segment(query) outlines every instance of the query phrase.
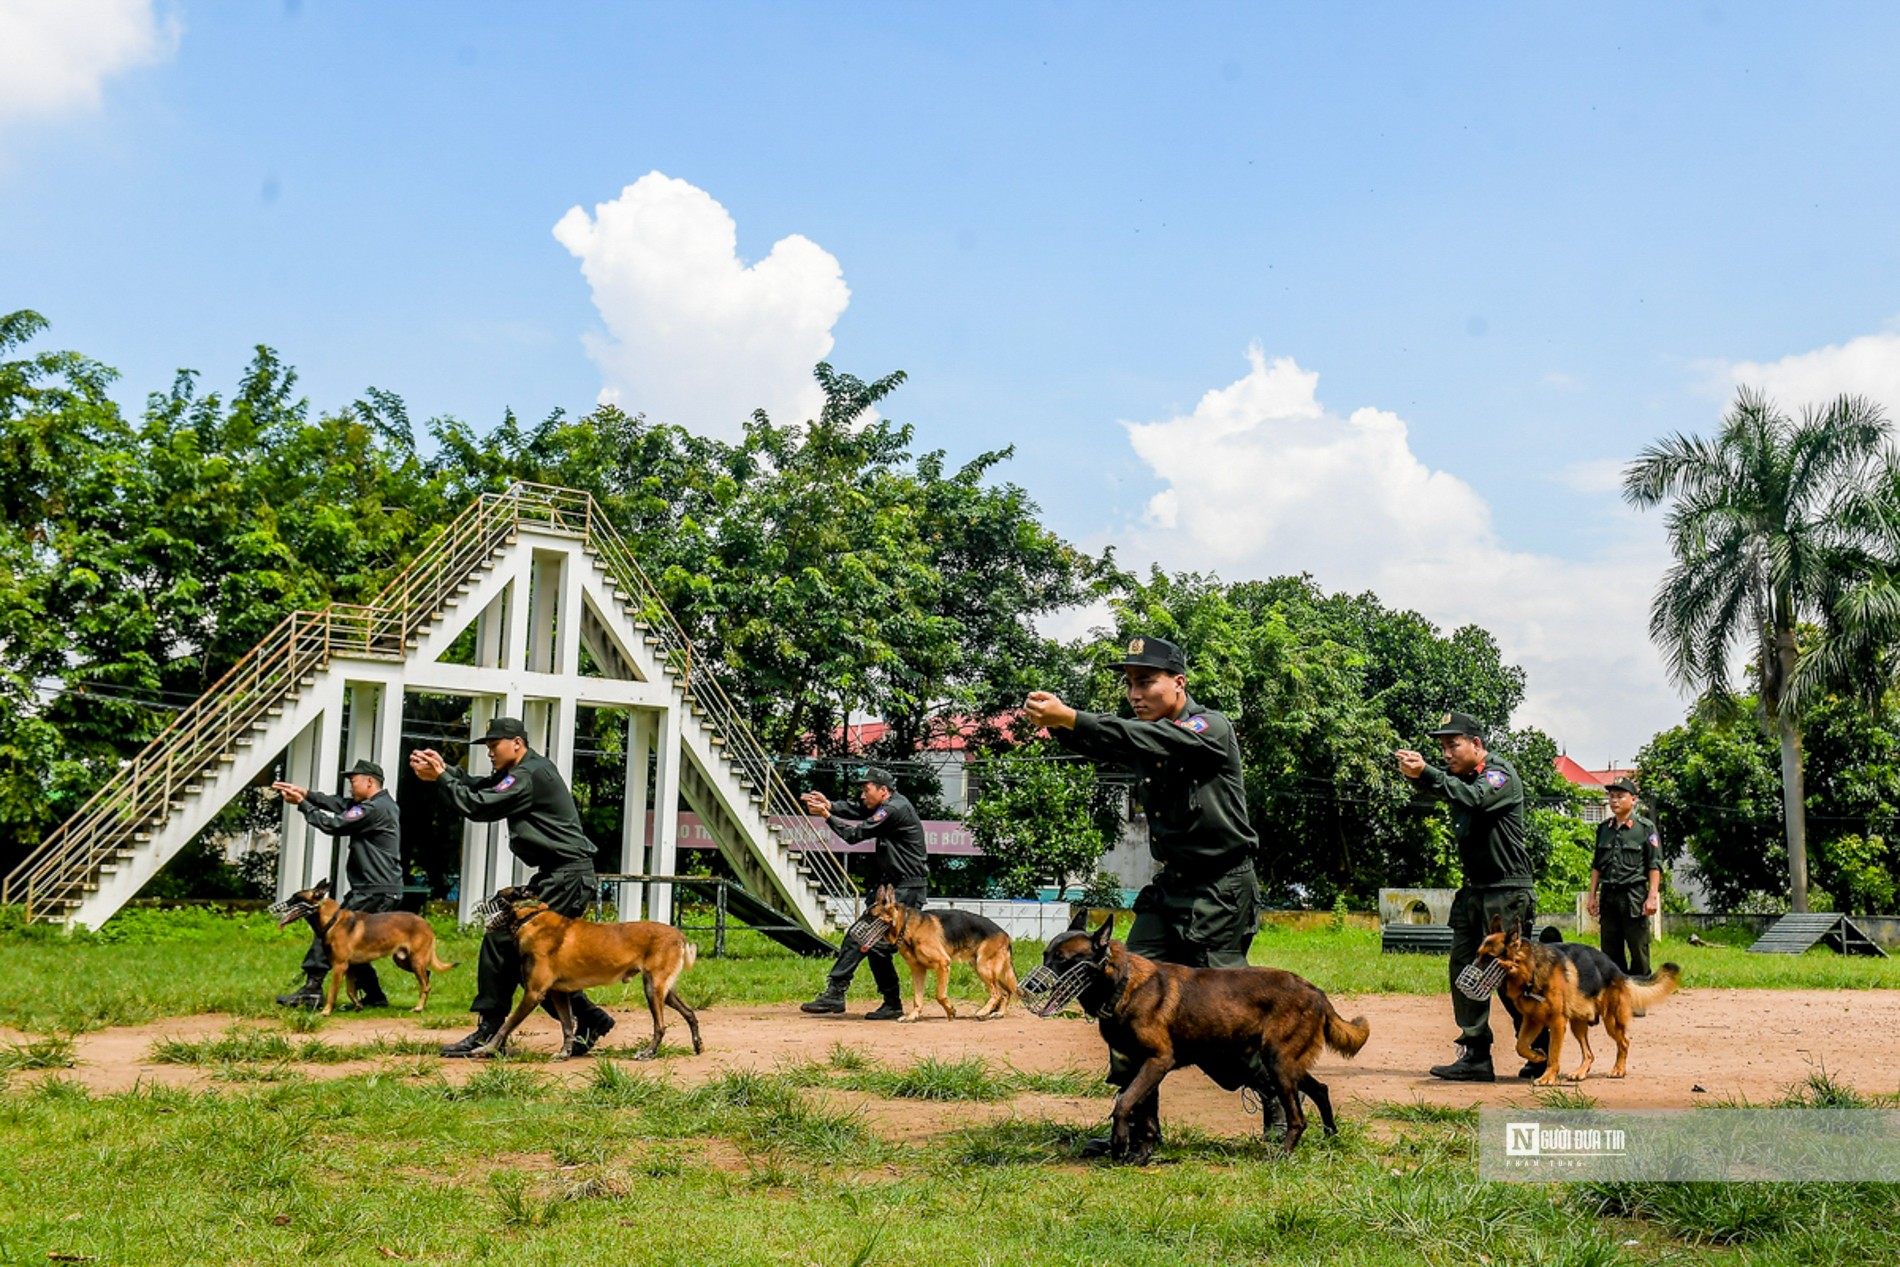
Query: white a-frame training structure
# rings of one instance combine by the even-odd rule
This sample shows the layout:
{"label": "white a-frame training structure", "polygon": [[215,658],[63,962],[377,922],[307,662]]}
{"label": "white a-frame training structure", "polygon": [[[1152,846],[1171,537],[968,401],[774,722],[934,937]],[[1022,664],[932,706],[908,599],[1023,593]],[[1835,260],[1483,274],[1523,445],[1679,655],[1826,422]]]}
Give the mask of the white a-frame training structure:
{"label": "white a-frame training structure", "polygon": [[[746,892],[748,909],[777,916],[788,941],[815,952],[828,922],[823,899],[853,892],[832,837],[805,815],[708,666],[704,665],[614,528],[585,492],[521,484],[472,504],[367,606],[337,605],[288,617],[6,878],[0,900],[25,906],[28,917],[95,928],[123,905],[242,789],[269,775],[281,755],[288,780],[329,790],[346,762],[365,757],[384,765],[393,787],[402,750],[402,700],[406,691],[470,697],[472,738],[496,715],[522,716],[535,746],[571,777],[577,711],[590,706],[625,710],[626,806],[618,852],[603,848],[597,869],[632,874],[673,875],[681,799],[699,816]],[[508,847],[506,824],[467,824],[462,851],[461,916],[493,889],[525,878]],[[281,845],[280,896],[342,873],[334,842],[287,808]],[[625,885],[621,917],[671,918],[672,884]],[[487,760],[480,744],[470,744],[478,773]]]}

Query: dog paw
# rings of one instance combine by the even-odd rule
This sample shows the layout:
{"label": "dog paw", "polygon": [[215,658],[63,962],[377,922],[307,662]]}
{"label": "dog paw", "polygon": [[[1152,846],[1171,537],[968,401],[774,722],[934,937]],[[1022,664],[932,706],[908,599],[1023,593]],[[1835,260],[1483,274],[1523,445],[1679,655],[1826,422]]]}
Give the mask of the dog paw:
{"label": "dog paw", "polygon": [[1624,1079],[1627,1075],[1627,1071],[1623,1069],[1614,1069],[1608,1073],[1609,1078],[1618,1079]]}
{"label": "dog paw", "polygon": [[636,1053],[632,1058],[636,1061],[648,1061],[657,1058],[659,1053],[649,1048]]}
{"label": "dog paw", "polygon": [[1553,1086],[1557,1084],[1558,1078],[1556,1071],[1553,1069],[1534,1080],[1533,1086]]}

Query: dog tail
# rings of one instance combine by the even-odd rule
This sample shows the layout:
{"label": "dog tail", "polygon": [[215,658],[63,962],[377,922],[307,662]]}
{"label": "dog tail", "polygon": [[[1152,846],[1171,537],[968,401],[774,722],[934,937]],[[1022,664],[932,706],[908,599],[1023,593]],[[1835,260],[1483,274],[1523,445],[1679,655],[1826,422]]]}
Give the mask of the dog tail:
{"label": "dog tail", "polygon": [[1672,963],[1665,963],[1658,972],[1647,978],[1630,978],[1626,987],[1633,1008],[1643,1010],[1669,997],[1679,988],[1681,972],[1679,965]]}
{"label": "dog tail", "polygon": [[1363,1016],[1348,1021],[1341,1017],[1328,998],[1326,1002],[1323,1029],[1325,1044],[1337,1053],[1348,1058],[1355,1056],[1369,1039],[1369,1024]]}
{"label": "dog tail", "polygon": [[696,946],[689,938],[685,942],[682,971],[693,968],[697,955]]}
{"label": "dog tail", "polygon": [[431,971],[441,971],[450,970],[456,967],[456,963],[441,961],[439,955],[432,950],[431,955],[432,962]]}

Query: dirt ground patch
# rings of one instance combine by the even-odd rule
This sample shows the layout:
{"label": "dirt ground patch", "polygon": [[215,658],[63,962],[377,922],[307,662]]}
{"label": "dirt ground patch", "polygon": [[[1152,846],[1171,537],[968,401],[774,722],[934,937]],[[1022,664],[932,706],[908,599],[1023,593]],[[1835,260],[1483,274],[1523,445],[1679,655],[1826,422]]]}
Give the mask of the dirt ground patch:
{"label": "dirt ground patch", "polygon": [[[1581,1088],[1609,1108],[1685,1107],[1723,1097],[1770,1101],[1817,1070],[1871,1095],[1900,1092],[1900,991],[1691,990],[1662,1004],[1635,1024],[1629,1078],[1618,1082],[1597,1072]],[[1103,1068],[1105,1050],[1092,1024],[1078,1019],[1039,1020],[1016,1011],[994,1022],[933,1019],[911,1024],[864,1022],[860,1014],[813,1018],[787,1005],[703,1009],[704,1056],[672,1055],[644,1067],[690,1085],[733,1068],[767,1072],[785,1065],[825,1058],[840,1043],[883,1065],[901,1068],[927,1056],[949,1061],[974,1056],[1027,1071]],[[1427,1067],[1453,1057],[1449,1001],[1442,997],[1376,995],[1336,1000],[1343,1014],[1368,1018],[1372,1039],[1356,1061],[1325,1055],[1315,1071],[1346,1115],[1381,1101],[1500,1105],[1533,1103],[1536,1092],[1513,1077],[1516,1060],[1498,1060],[1503,1079],[1494,1085],[1446,1084],[1429,1078]],[[79,1035],[76,1068],[14,1075],[16,1089],[48,1075],[70,1077],[103,1094],[154,1084],[194,1087],[219,1085],[210,1069],[160,1064],[150,1058],[156,1040],[210,1038],[235,1022],[229,1016],[203,1015]],[[1107,1101],[1095,1098],[1025,1095],[1001,1103],[922,1103],[830,1091],[847,1099],[881,1134],[904,1141],[1016,1115],[1088,1122],[1103,1117]],[[1163,1117],[1224,1135],[1249,1129],[1236,1100],[1193,1070],[1171,1075],[1163,1091]],[[454,1032],[426,1029],[402,1013],[333,1019],[317,1037],[332,1044],[365,1043],[377,1038],[449,1040]],[[313,1080],[430,1063],[457,1083],[475,1071],[471,1063],[397,1056],[371,1061],[291,1066]],[[515,1040],[526,1052],[549,1052],[559,1034],[555,1022],[537,1015]],[[645,1010],[615,1009],[621,1023],[612,1045],[625,1052],[648,1033]],[[585,1078],[589,1061],[534,1066],[555,1079]],[[1608,1068],[1613,1049],[1597,1030],[1598,1071]],[[1500,1008],[1493,1019],[1501,1034],[1510,1028]]]}

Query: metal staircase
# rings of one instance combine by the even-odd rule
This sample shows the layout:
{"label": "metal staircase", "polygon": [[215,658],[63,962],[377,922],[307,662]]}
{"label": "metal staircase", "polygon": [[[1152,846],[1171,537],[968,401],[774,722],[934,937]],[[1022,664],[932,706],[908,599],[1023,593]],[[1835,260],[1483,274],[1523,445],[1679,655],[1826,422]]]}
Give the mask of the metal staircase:
{"label": "metal staircase", "polygon": [[337,604],[288,616],[0,883],[0,902],[21,905],[29,920],[98,926],[265,770],[302,727],[331,675],[353,661],[401,665],[475,619],[464,605],[509,553],[550,537],[578,541],[591,565],[581,626],[582,641],[605,676],[665,683],[680,716],[681,794],[711,829],[743,885],[815,934],[827,924],[822,898],[857,893],[831,837],[805,814],[718,679],[697,652],[624,542],[589,494],[550,486],[517,484],[504,493],[485,495],[462,512],[370,605]]}

